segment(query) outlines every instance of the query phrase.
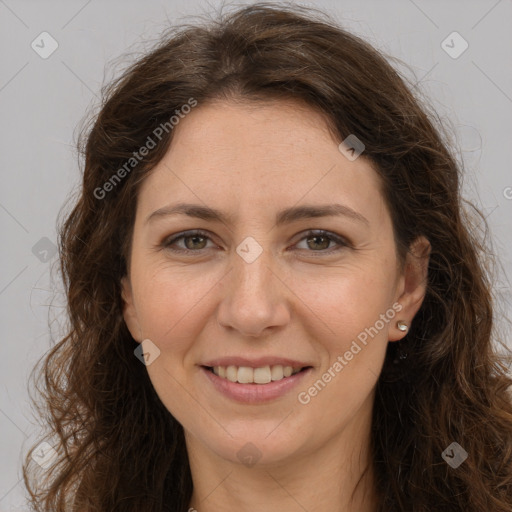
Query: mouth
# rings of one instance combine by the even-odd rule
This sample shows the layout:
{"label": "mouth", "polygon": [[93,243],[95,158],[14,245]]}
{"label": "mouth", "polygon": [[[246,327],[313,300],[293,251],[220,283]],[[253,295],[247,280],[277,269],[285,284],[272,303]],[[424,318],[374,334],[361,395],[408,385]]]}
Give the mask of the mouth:
{"label": "mouth", "polygon": [[231,366],[204,366],[202,367],[219,377],[233,383],[248,384],[253,384],[260,385],[283,380],[312,368],[311,366],[297,367],[278,365],[266,366],[255,368],[244,366]]}

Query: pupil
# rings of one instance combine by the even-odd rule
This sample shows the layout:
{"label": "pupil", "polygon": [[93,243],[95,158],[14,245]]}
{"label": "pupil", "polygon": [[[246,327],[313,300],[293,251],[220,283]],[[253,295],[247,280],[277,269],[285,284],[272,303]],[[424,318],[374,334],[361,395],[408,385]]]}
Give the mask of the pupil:
{"label": "pupil", "polygon": [[[187,238],[189,239],[187,240],[191,240],[195,241],[199,239],[199,240],[205,238],[201,236],[192,236]],[[189,246],[188,248],[194,248],[194,243],[190,244],[186,244]],[[191,244],[193,246],[191,247],[190,246]]]}
{"label": "pupil", "polygon": [[317,235],[310,238],[310,240],[315,240],[315,243],[317,243],[317,240],[320,239],[325,239],[327,238],[321,235]]}

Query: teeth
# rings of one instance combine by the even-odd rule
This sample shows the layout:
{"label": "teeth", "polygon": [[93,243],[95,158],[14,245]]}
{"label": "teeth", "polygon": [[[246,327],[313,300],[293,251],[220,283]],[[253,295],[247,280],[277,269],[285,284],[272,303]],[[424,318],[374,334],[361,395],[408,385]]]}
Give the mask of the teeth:
{"label": "teeth", "polygon": [[217,366],[213,367],[213,373],[232,382],[247,383],[264,384],[283,379],[299,372],[302,368],[294,368],[290,366],[275,365],[256,368],[231,366]]}
{"label": "teeth", "polygon": [[237,382],[238,369],[234,366],[228,366],[226,369],[226,377],[229,381],[233,382]]}
{"label": "teeth", "polygon": [[237,381],[240,383],[249,383],[254,382],[254,371],[252,368],[248,367],[239,367],[238,370],[238,376]]}
{"label": "teeth", "polygon": [[273,366],[271,369],[271,375],[272,381],[279,380],[283,378],[284,376],[284,371],[283,366],[278,365],[280,366]]}
{"label": "teeth", "polygon": [[266,367],[259,368],[255,368],[253,372],[254,376],[253,381],[257,384],[265,384],[271,382],[271,371],[270,366],[264,366]]}

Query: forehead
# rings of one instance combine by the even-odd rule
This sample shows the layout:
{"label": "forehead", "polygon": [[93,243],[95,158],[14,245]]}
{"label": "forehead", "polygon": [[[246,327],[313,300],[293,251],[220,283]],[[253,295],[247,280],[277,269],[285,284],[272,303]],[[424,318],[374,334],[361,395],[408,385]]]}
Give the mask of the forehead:
{"label": "forehead", "polygon": [[218,102],[199,105],[183,118],[174,129],[173,140],[167,153],[144,182],[139,192],[141,208],[145,213],[173,202],[201,202],[208,206],[225,210],[278,209],[301,202],[312,203],[342,202],[351,208],[362,212],[382,204],[379,175],[365,158],[349,161],[338,149],[339,142],[333,138],[323,114],[300,103],[275,101],[270,103]]}
{"label": "forehead", "polygon": [[[201,151],[203,156],[235,159],[248,154],[256,156],[263,161],[271,160],[278,154],[289,152],[297,152],[302,155],[305,150],[313,156],[315,155],[314,146],[320,144],[337,144],[328,130],[328,122],[325,114],[302,103],[288,101],[269,101],[265,103],[217,101],[200,105],[180,121],[174,134],[174,146],[181,145]],[[215,149],[215,154],[208,152],[212,145]],[[207,142],[209,147],[204,147]]]}

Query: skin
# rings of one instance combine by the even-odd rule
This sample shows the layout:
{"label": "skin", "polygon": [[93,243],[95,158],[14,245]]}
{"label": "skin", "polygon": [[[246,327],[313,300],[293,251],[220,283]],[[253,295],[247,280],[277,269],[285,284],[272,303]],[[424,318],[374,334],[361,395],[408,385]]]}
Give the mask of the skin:
{"label": "skin", "polygon": [[[248,511],[315,512],[327,510],[369,512],[377,510],[371,470],[349,501],[355,485],[371,458],[368,449],[375,386],[383,365],[387,343],[400,340],[406,335],[395,326],[398,319],[410,325],[423,300],[427,274],[429,242],[420,237],[413,246],[403,266],[398,263],[390,215],[380,190],[378,175],[363,155],[351,162],[339,150],[321,114],[299,104],[284,102],[263,104],[219,102],[196,106],[175,128],[174,139],[168,152],[142,185],[138,198],[128,275],[122,279],[125,321],[135,341],[150,339],[161,352],[146,369],[162,402],[184,428],[194,486],[190,506],[201,512]],[[256,357],[268,355],[293,358],[313,365],[313,373],[296,389],[265,405],[240,404],[222,395],[204,378],[199,365],[215,357],[237,355]],[[374,325],[396,303],[402,308],[307,405],[297,400],[298,392],[308,390],[366,328]],[[342,203],[367,218],[368,224],[345,216],[302,219],[276,228],[275,212],[290,206]],[[195,203],[226,211],[234,217],[227,224],[177,215],[144,222],[155,209],[180,202]],[[175,254],[162,245],[174,235],[190,229],[206,230],[211,239],[191,238],[177,240],[172,247],[191,250],[190,254]],[[254,238],[264,250],[256,260],[248,264],[235,250],[247,236]],[[236,453],[249,442],[257,448],[260,458],[254,466],[243,465]],[[350,241],[346,247],[331,239],[315,239],[306,233],[311,229],[323,229]]]}

